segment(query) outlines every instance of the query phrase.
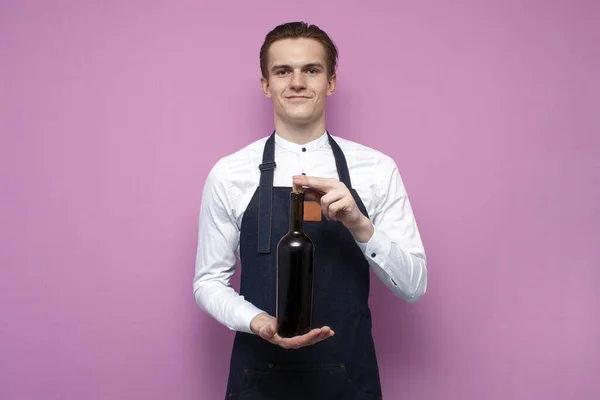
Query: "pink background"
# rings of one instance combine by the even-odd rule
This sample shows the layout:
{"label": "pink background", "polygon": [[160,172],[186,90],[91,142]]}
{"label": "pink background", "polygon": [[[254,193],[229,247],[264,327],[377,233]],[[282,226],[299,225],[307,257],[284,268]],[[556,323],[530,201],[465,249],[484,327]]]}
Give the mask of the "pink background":
{"label": "pink background", "polygon": [[218,158],[272,132],[271,106],[259,90],[258,51],[265,33],[280,22],[301,19],[319,24],[333,36],[341,51],[337,94],[331,99],[330,132],[385,151],[397,161],[411,198],[429,258],[429,291],[419,303],[410,306],[391,296],[377,279],[372,282],[374,330],[386,399],[549,400],[600,398],[600,166],[599,137],[600,5],[593,1],[446,1],[302,2],[100,1],[0,1],[0,266],[0,400],[53,399],[219,399],[223,396],[233,333],[199,311],[192,296],[197,217],[204,178]]}

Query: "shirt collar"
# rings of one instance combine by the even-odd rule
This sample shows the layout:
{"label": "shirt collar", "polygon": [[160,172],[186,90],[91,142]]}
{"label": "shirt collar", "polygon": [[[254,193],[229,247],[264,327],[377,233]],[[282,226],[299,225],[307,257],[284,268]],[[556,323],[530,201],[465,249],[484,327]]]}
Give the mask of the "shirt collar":
{"label": "shirt collar", "polygon": [[302,145],[289,141],[285,139],[275,132],[275,143],[280,146],[286,150],[297,153],[302,152],[310,152],[316,150],[320,148],[328,143],[328,139],[327,130],[322,135],[312,141]]}

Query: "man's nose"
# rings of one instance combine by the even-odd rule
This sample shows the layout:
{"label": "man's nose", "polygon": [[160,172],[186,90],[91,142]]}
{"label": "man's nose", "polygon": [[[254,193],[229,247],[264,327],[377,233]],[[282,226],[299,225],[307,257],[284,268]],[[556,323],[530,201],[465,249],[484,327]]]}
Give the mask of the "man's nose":
{"label": "man's nose", "polygon": [[306,85],[305,80],[304,74],[301,72],[294,72],[292,77],[291,86],[293,89],[297,90],[304,89]]}

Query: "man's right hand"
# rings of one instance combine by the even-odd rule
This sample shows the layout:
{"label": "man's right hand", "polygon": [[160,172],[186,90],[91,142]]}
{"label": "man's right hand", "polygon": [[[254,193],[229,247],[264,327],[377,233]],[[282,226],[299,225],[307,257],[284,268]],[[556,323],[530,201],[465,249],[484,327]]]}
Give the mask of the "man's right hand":
{"label": "man's right hand", "polygon": [[288,338],[283,338],[277,334],[277,323],[275,318],[265,313],[261,313],[252,319],[250,326],[251,329],[255,334],[272,343],[280,346],[286,349],[296,349],[314,344],[324,340],[334,335],[334,331],[327,326],[314,329],[304,335]]}

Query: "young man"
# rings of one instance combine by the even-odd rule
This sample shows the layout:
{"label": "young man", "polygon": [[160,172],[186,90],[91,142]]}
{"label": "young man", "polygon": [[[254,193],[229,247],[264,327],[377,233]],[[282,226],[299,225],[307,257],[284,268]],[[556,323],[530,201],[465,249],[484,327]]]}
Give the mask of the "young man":
{"label": "young man", "polygon": [[[193,293],[199,306],[218,321],[236,332],[231,358],[227,392],[228,399],[311,399],[382,399],[377,360],[371,332],[371,316],[368,304],[370,268],[396,296],[413,303],[425,294],[427,282],[426,257],[407,194],[394,161],[383,153],[330,134],[326,129],[325,110],[326,100],[336,89],[337,48],[325,32],[313,25],[297,22],[278,26],[266,36],[260,55],[262,90],[273,103],[275,132],[219,160],[209,173],[204,189],[200,213],[198,247]],[[314,330],[305,335],[293,338],[281,338],[276,333],[275,311],[276,287],[276,245],[289,228],[289,196],[293,184],[304,186],[321,208],[322,218],[305,222],[305,229],[315,246]],[[230,286],[230,278],[235,271],[236,257],[242,262],[240,294]]]}

